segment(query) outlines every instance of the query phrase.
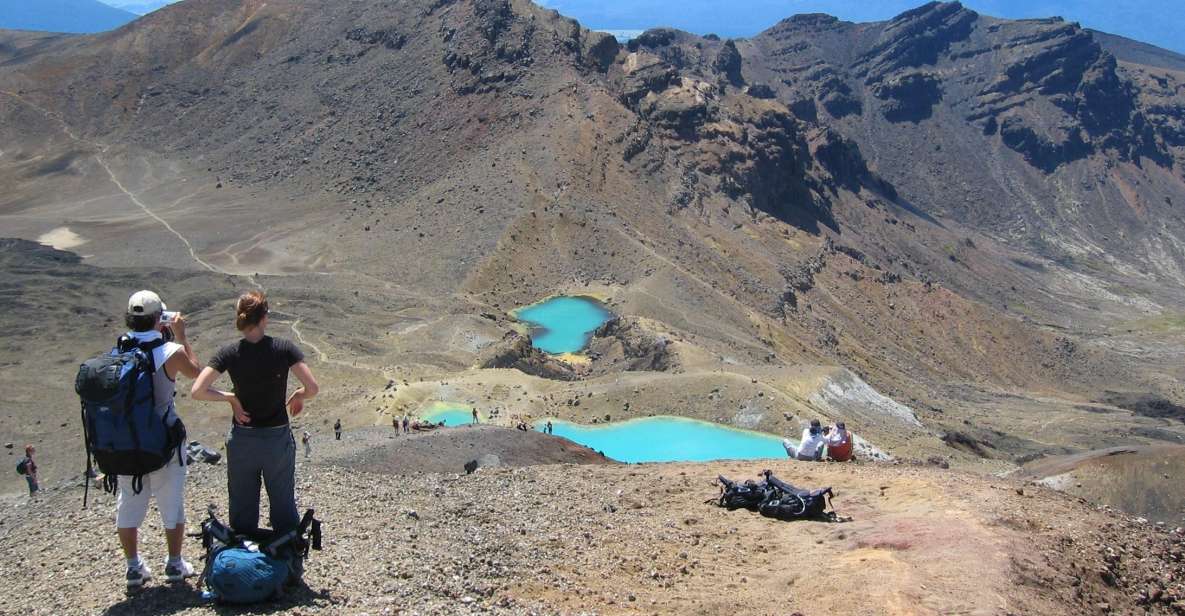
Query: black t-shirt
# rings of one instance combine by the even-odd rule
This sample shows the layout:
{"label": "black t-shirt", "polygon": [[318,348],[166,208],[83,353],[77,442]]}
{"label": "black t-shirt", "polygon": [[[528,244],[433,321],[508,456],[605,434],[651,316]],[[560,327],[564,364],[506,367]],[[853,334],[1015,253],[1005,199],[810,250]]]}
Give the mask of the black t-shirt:
{"label": "black t-shirt", "polygon": [[292,366],[303,361],[304,356],[300,349],[289,340],[264,336],[258,343],[251,343],[245,340],[230,344],[220,349],[209,362],[209,366],[222,373],[229,372],[234,388],[234,392],[250,419],[246,427],[272,427],[289,423],[285,406],[287,391],[287,381],[289,370]]}

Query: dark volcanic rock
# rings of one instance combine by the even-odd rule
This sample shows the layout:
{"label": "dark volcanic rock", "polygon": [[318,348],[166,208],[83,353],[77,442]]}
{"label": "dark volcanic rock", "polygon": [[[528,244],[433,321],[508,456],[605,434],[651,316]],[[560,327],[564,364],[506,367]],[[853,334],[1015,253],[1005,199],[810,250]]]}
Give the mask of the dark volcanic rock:
{"label": "dark volcanic rock", "polygon": [[627,48],[632,52],[636,51],[641,48],[654,48],[663,47],[669,45],[675,41],[678,35],[676,30],[665,28],[655,28],[647,30],[638,36],[631,39],[627,44]]}
{"label": "dark volcanic rock", "polygon": [[766,84],[752,84],[745,89],[746,94],[755,98],[768,99],[775,98],[776,94],[770,86]]}
{"label": "dark volcanic rock", "polygon": [[734,86],[739,86],[743,84],[744,80],[742,74],[742,58],[733,40],[728,40],[722,45],[715,58],[713,66],[716,70],[723,74],[729,83]]}
{"label": "dark volcanic rock", "polygon": [[901,76],[890,78],[876,84],[871,91],[877,98],[887,101],[881,110],[886,119],[892,122],[910,121],[915,123],[931,116],[933,108],[942,99],[942,91],[939,79],[929,73],[911,73]]}
{"label": "dark volcanic rock", "polygon": [[1185,422],[1185,407],[1163,397],[1152,393],[1137,393],[1108,391],[1097,401],[1129,410],[1141,416],[1161,418],[1170,418]]}
{"label": "dark volcanic rock", "polygon": [[479,365],[483,368],[491,368],[516,369],[524,373],[545,378],[559,380],[574,380],[580,376],[573,367],[539,350],[532,345],[529,337],[510,331],[501,342],[485,351]]}
{"label": "dark volcanic rock", "polygon": [[1090,153],[1089,145],[1082,139],[1080,131],[1071,130],[1059,141],[1055,142],[1028,126],[1023,118],[1016,116],[1009,116],[1004,118],[999,128],[999,133],[1003,144],[1023,155],[1026,161],[1047,173],[1053,171],[1062,164],[1085,157]]}
{"label": "dark volcanic rock", "polygon": [[583,42],[582,55],[590,62],[600,70],[605,70],[612,64],[620,50],[620,46],[613,35],[601,32],[588,32]]}
{"label": "dark volcanic rock", "polygon": [[936,64],[941,54],[949,50],[952,44],[968,37],[978,17],[977,13],[964,8],[957,2],[931,2],[916,9],[903,13],[886,24],[879,42],[854,65],[870,84],[878,82],[897,70]]}
{"label": "dark volcanic rock", "polygon": [[617,317],[602,325],[594,334],[589,346],[589,354],[594,357],[594,369],[598,368],[595,364],[614,364],[614,368],[630,371],[666,371],[674,369],[678,362],[671,351],[668,339],[662,336],[657,336],[641,327],[636,320]]}

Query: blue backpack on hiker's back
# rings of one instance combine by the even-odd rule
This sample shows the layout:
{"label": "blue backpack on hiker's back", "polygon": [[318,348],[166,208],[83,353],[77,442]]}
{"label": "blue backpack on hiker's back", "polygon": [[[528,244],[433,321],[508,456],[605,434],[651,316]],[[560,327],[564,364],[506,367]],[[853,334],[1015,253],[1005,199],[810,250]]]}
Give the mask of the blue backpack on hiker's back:
{"label": "blue backpack on hiker's back", "polygon": [[185,428],[178,417],[172,426],[167,424],[168,409],[156,409],[153,382],[154,369],[153,351],[165,343],[162,339],[142,343],[125,335],[109,353],[90,359],[80,366],[76,379],[75,388],[81,400],[81,411],[87,457],[87,477],[92,476],[91,458],[106,476],[105,487],[114,492],[117,475],[132,476],[134,492],[139,493],[143,476],[164,467],[173,455],[179,456],[179,445],[185,440]]}

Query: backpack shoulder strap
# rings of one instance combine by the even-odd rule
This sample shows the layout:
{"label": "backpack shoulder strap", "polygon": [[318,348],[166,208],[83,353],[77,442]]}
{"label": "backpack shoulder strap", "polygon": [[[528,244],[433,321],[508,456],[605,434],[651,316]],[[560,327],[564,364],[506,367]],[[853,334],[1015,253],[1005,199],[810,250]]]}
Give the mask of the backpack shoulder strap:
{"label": "backpack shoulder strap", "polygon": [[153,340],[144,342],[140,342],[137,346],[145,352],[150,352],[164,345],[167,342],[162,338],[158,338]]}

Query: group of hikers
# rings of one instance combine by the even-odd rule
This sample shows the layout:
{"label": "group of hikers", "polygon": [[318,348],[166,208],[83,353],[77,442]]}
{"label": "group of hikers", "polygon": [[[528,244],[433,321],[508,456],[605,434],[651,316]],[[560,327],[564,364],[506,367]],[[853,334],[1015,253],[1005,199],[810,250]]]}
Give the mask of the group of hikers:
{"label": "group of hikers", "polygon": [[[271,528],[283,534],[300,526],[295,494],[296,445],[288,418],[300,415],[306,402],[318,394],[318,385],[299,348],[292,341],[267,335],[269,304],[262,291],[248,291],[237,298],[234,323],[242,338],[220,348],[203,367],[188,340],[186,315],[169,311],[157,293],[146,290],[133,294],[128,301],[125,321],[129,330],[118,344],[140,349],[150,359],[153,404],[167,425],[182,433],[181,444],[163,467],[143,475],[117,477],[110,485],[116,492],[116,524],[119,541],[126,560],[126,583],[129,590],[143,586],[153,575],[139,552],[139,529],[147,514],[150,500],[154,500],[162,520],[168,553],[164,568],[167,580],[174,583],[195,576],[195,569],[181,556],[185,530],[184,494],[187,471],[182,423],[174,402],[177,380],[182,376],[193,380],[190,393],[193,400],[226,403],[233,415],[226,443],[229,525],[239,533],[259,530],[261,486],[267,492]],[[824,428],[816,419],[804,430],[800,446],[784,440],[787,455],[798,460],[852,460],[853,437],[842,422]],[[34,449],[30,444],[17,470],[26,477],[31,495],[38,490]],[[406,416],[392,418],[395,431],[406,433],[420,427]],[[229,374],[233,388],[230,392],[214,387],[223,374]],[[288,375],[293,374],[301,385],[288,395]],[[308,431],[302,437],[306,458],[311,451]],[[342,428],[340,420],[334,425],[335,438],[341,440]],[[550,420],[541,431],[552,433]],[[525,422],[520,422],[519,430],[528,429]]]}
{"label": "group of hikers", "polygon": [[846,428],[845,423],[841,421],[832,426],[824,426],[815,418],[803,432],[800,444],[796,446],[788,439],[783,439],[783,445],[789,457],[801,461],[820,461],[825,459],[840,462],[852,461],[854,454],[854,437]]}
{"label": "group of hikers", "polygon": [[[242,338],[220,348],[203,367],[188,340],[186,315],[167,311],[158,293],[146,290],[133,294],[128,301],[125,321],[129,330],[119,342],[151,356],[153,398],[155,406],[169,428],[184,432],[174,401],[178,377],[194,379],[190,391],[193,400],[228,403],[233,417],[226,444],[229,522],[236,531],[245,532],[259,529],[261,486],[267,492],[271,528],[281,532],[296,529],[300,523],[295,496],[295,442],[288,420],[301,414],[306,401],[317,395],[319,387],[300,350],[292,341],[267,335],[270,309],[265,295],[257,290],[241,294],[236,303],[235,324]],[[186,523],[184,501],[187,467],[182,445],[163,467],[145,475],[115,477],[117,534],[126,562],[126,584],[129,590],[141,587],[153,576],[139,550],[139,531],[153,499],[160,514],[168,552],[164,568],[167,581],[178,582],[196,575],[193,566],[182,557]],[[214,386],[223,374],[229,374],[233,389],[227,392]],[[287,392],[290,372],[301,384],[290,396]],[[35,487],[35,465],[29,488]]]}

